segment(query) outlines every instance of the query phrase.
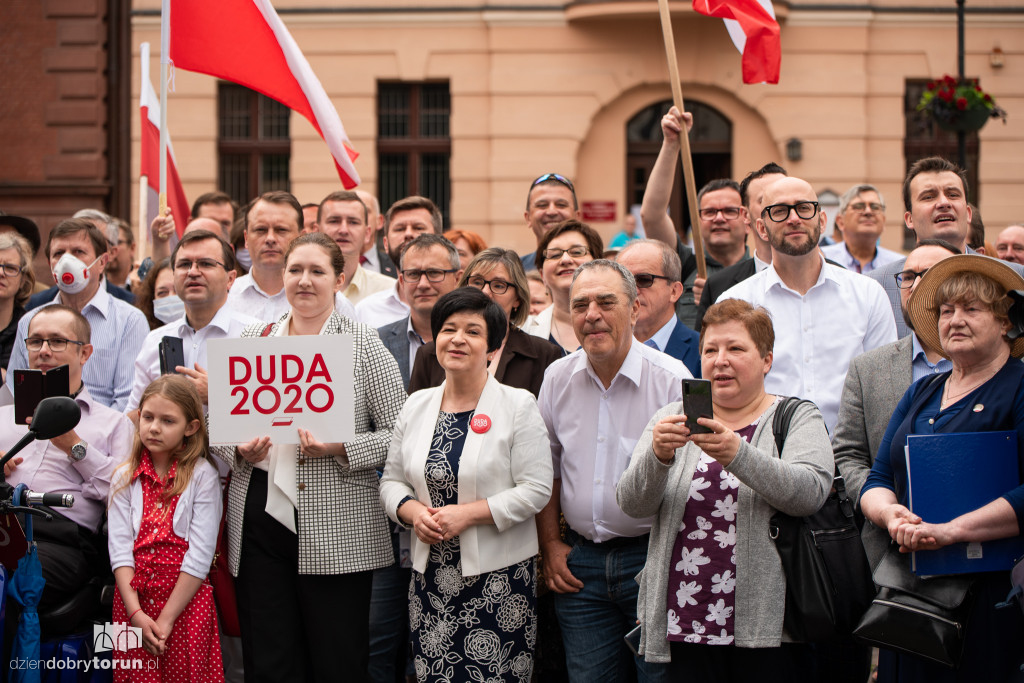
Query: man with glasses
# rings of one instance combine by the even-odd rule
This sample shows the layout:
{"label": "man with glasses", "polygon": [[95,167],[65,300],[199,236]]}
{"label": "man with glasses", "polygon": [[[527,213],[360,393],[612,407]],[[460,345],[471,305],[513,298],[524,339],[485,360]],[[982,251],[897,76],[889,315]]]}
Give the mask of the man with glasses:
{"label": "man with glasses", "polygon": [[[556,225],[572,218],[579,219],[580,215],[577,198],[573,184],[567,177],[556,173],[546,173],[533,181],[528,192],[524,218],[529,228],[533,233],[538,246],[545,235]],[[522,254],[521,259],[525,271],[535,269],[536,252]],[[602,255],[593,255],[596,259]]]}
{"label": "man with glasses", "polygon": [[843,235],[843,242],[822,246],[822,252],[826,257],[855,272],[866,274],[875,269],[903,258],[902,254],[883,248],[877,244],[885,226],[885,203],[877,188],[869,184],[860,184],[852,187],[841,197],[836,218],[836,225]]}
{"label": "man with glasses", "polygon": [[785,177],[769,185],[764,192],[764,208],[755,225],[761,237],[771,244],[772,262],[767,269],[727,290],[719,299],[736,298],[764,307],[772,314],[776,336],[773,365],[766,378],[765,387],[769,393],[798,396],[813,401],[820,409],[830,433],[835,428],[843,382],[850,360],[856,355],[896,340],[895,326],[882,289],[869,279],[825,262],[816,245],[826,221],[810,183],[797,178]]}
{"label": "man with glasses", "polygon": [[[103,566],[97,542],[106,543],[97,536],[102,524],[113,468],[129,456],[134,436],[133,424],[118,411],[105,406],[92,395],[84,376],[95,357],[89,321],[75,309],[61,304],[53,304],[38,309],[28,325],[26,337],[18,342],[26,353],[28,368],[44,371],[67,364],[71,396],[81,408],[81,419],[73,429],[49,440],[33,441],[3,468],[10,485],[24,484],[36,491],[73,494],[74,507],[52,512],[52,520],[34,517],[34,532],[45,583],[39,611],[46,611],[64,602],[80,590],[92,577],[110,569]],[[13,404],[0,408],[0,451],[6,452],[27,433],[27,426],[15,424]],[[6,619],[18,621],[9,611]],[[8,601],[8,611],[15,601]]]}
{"label": "man with glasses", "polygon": [[634,338],[681,361],[696,378],[701,376],[698,333],[682,324],[675,315],[675,305],[682,293],[684,287],[677,277],[681,267],[678,256],[675,251],[660,241],[648,239],[632,241],[618,253],[615,259],[634,275],[638,292],[639,310],[634,329]]}
{"label": "man with glasses", "polygon": [[439,298],[454,289],[462,273],[458,253],[453,244],[441,235],[423,234],[409,242],[400,256],[398,285],[411,310],[408,316],[377,329],[382,341],[398,362],[404,384],[408,387],[410,373],[418,350],[423,344],[432,340],[430,317],[432,309]]}
{"label": "man with glasses", "polygon": [[182,339],[184,365],[173,370],[190,379],[196,387],[205,406],[208,402],[207,345],[211,339],[237,338],[245,326],[259,320],[227,305],[228,294],[236,278],[236,261],[232,248],[214,233],[206,230],[196,230],[185,233],[170,256],[175,292],[184,305],[185,314],[177,320],[155,329],[148,334],[134,363],[134,384],[125,410],[135,410],[146,387],[161,374],[159,346],[164,336]]}
{"label": "man with glasses", "polygon": [[[149,329],[145,316],[138,308],[109,294],[103,276],[108,254],[107,238],[89,220],[72,218],[60,222],[51,231],[46,249],[59,292],[43,305],[63,304],[81,313],[89,322],[92,332],[93,358],[83,373],[83,379],[93,398],[101,404],[122,412],[131,391],[134,361]],[[28,367],[28,357],[24,344],[30,322],[42,306],[27,312],[21,319],[8,367],[7,386],[13,392],[13,370]]]}

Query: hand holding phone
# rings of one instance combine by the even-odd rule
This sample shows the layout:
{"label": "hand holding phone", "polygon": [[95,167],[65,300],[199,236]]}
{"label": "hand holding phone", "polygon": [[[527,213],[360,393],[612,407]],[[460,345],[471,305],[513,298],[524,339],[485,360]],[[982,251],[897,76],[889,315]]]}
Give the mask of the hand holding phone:
{"label": "hand holding phone", "polygon": [[701,379],[682,379],[683,412],[686,416],[686,425],[691,434],[697,434],[712,433],[711,429],[697,423],[697,419],[701,417],[713,419],[713,413],[710,381]]}
{"label": "hand holding phone", "polygon": [[175,368],[179,366],[185,366],[182,339],[178,337],[164,336],[158,346],[161,375],[177,373]]}

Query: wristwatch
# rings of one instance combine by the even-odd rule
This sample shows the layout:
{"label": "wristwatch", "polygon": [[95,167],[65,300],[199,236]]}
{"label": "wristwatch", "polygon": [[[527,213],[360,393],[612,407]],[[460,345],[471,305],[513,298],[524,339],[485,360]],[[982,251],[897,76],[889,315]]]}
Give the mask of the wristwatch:
{"label": "wristwatch", "polygon": [[88,442],[81,440],[70,448],[71,453],[69,457],[72,462],[78,462],[85,458],[87,451]]}

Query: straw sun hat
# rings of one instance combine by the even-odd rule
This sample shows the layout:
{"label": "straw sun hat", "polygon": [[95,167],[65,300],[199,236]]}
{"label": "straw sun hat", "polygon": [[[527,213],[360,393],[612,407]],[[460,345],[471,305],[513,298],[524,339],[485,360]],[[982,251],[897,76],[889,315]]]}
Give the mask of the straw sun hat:
{"label": "straw sun hat", "polygon": [[[988,277],[1004,288],[1016,300],[1009,314],[1013,326],[1009,332],[1011,355],[1017,358],[1024,356],[1024,330],[1021,326],[1021,316],[1024,305],[1024,278],[1004,262],[990,257],[964,254],[946,258],[930,267],[917,285],[908,303],[908,314],[917,335],[923,343],[948,357],[941,347],[938,329],[938,310],[930,310],[936,292],[942,282],[957,273],[972,272]],[[1022,290],[1019,295],[1012,294],[1016,290]]]}

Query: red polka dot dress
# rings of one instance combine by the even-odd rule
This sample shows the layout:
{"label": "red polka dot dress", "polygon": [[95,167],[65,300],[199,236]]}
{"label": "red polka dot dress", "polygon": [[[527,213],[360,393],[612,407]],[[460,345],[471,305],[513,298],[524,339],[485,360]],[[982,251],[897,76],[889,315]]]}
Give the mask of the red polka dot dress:
{"label": "red polka dot dress", "polygon": [[[140,683],[211,683],[224,681],[213,593],[207,579],[176,620],[163,655],[155,657],[140,647],[123,652],[113,651],[115,663],[114,681]],[[176,584],[189,543],[174,533],[172,523],[179,496],[163,501],[163,494],[172,484],[177,468],[177,460],[172,463],[165,482],[160,481],[148,452],[144,452],[142,462],[132,477],[141,479],[143,495],[143,512],[139,532],[134,544],[135,572],[131,585],[138,593],[142,610],[154,620],[158,618]],[[119,594],[113,605],[113,623],[126,623],[129,619]]]}

